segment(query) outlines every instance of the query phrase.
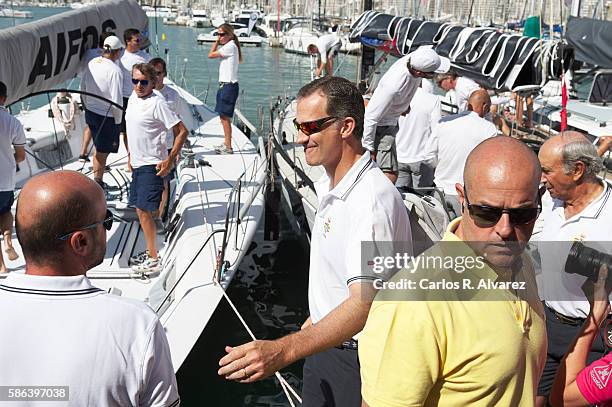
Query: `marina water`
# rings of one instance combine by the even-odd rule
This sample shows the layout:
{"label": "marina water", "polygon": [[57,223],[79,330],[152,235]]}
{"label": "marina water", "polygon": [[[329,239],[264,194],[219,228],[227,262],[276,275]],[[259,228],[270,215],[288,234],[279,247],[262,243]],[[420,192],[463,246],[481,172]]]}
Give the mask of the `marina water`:
{"label": "marina water", "polygon": [[[274,339],[299,329],[307,316],[308,247],[305,237],[298,234],[292,226],[292,221],[281,214],[279,240],[266,242],[263,237],[263,222],[253,241],[250,251],[243,261],[228,291],[229,296],[259,339]],[[178,372],[177,377],[183,406],[288,406],[289,404],[275,378],[270,378],[254,384],[246,385],[229,382],[217,375],[218,361],[225,353],[225,345],[239,345],[249,340],[248,335],[227,303],[222,301],[185,363]],[[310,60],[306,57],[287,53],[281,48],[272,48],[264,45],[260,48],[242,47],[244,61],[239,68],[240,89],[239,108],[251,122],[257,123],[258,106],[262,106],[266,114],[272,100],[279,95],[294,95],[301,86],[310,80]],[[213,108],[218,84],[218,61],[208,59],[207,55],[210,45],[197,46],[196,37],[203,32],[210,32],[212,28],[200,29],[163,25],[161,19],[150,19],[150,36],[153,46],[150,54],[157,56],[157,48],[161,57],[167,58],[169,77]],[[337,61],[338,74],[354,80],[357,60],[356,56],[340,54]],[[302,363],[299,362],[283,370],[283,375],[294,388],[301,390]],[[19,9],[32,11],[35,20],[70,10],[65,8],[23,8]],[[23,19],[2,18],[0,22],[0,29],[32,21]],[[32,109],[48,101],[45,96],[26,101]],[[75,82],[66,86],[76,89],[79,85]]]}

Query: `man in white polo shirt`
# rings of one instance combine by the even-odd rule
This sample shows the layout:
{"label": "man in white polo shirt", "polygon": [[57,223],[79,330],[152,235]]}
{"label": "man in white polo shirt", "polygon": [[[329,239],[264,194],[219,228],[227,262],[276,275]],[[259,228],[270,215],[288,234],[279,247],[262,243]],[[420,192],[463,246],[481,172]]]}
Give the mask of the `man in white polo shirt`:
{"label": "man in white polo shirt", "polygon": [[421,47],[412,53],[397,60],[382,77],[367,106],[365,114],[362,145],[372,153],[381,169],[394,184],[397,180],[398,172],[398,162],[396,152],[395,136],[398,130],[398,119],[409,112],[410,103],[423,78],[432,78],[435,72],[447,72],[450,66],[450,62],[447,58],[441,57],[432,49]]}
{"label": "man in white polo shirt", "polygon": [[[13,247],[12,240],[13,218],[11,210],[14,200],[14,192],[15,184],[14,179],[16,168],[16,164],[25,160],[25,148],[26,140],[22,124],[4,108],[7,97],[7,88],[5,84],[0,81],[0,231],[4,240],[4,252],[6,253],[8,260],[16,260],[19,256]],[[0,273],[7,273],[7,268],[3,258],[2,247],[0,243]]]}
{"label": "man in white polo shirt", "polygon": [[332,405],[350,407],[361,405],[360,383],[356,336],[364,326],[373,296],[372,277],[363,271],[361,265],[362,242],[404,242],[411,246],[411,233],[406,209],[398,192],[383,174],[361,144],[364,109],[362,96],[351,82],[343,78],[327,76],[307,84],[298,92],[296,117],[294,123],[299,130],[298,142],[304,146],[306,162],[311,166],[322,165],[326,172],[316,184],[319,206],[312,233],[309,280],[309,300],[310,316],[300,331],[273,341],[255,341],[234,348],[226,347],[227,355],[221,359],[219,374],[229,379],[247,383],[261,379],[290,364],[305,357],[303,391],[303,406]]}
{"label": "man in white polo shirt", "polygon": [[454,72],[448,72],[446,73],[436,75],[435,80],[437,85],[446,92],[453,91],[454,93],[454,101],[458,108],[458,113],[465,112],[468,108],[468,100],[473,92],[482,88],[476,82],[466,77],[459,76]]}
{"label": "man in white polo shirt", "polygon": [[315,44],[309,44],[307,48],[308,53],[312,55],[319,55],[319,61],[318,66],[315,72],[315,77],[320,77],[324,68],[325,70],[325,75],[333,75],[333,59],[337,54],[341,46],[341,38],[335,33],[330,33],[318,37]]}
{"label": "man in white polo shirt", "polygon": [[[106,230],[111,230],[113,218],[107,209],[103,191],[96,183],[80,173],[72,171],[55,171],[36,176],[27,182],[20,194],[16,214],[17,235],[25,258],[26,272],[10,274],[0,285],[0,323],[2,330],[0,352],[0,386],[65,386],[50,393],[64,406],[179,406],[179,397],[167,339],[163,328],[154,312],[142,302],[109,294],[93,285],[86,276],[86,272],[103,261],[106,249]],[[31,401],[26,400],[8,403],[15,406],[33,405]]]}
{"label": "man in white polo shirt", "polygon": [[435,169],[434,155],[431,150],[432,132],[437,125],[441,117],[441,103],[439,97],[428,92],[422,88],[418,88],[410,104],[410,111],[407,115],[400,117],[398,124],[399,128],[396,138],[397,155],[399,164],[399,175],[396,184],[398,188],[408,188],[429,187],[433,186],[434,169]]}
{"label": "man in white polo shirt", "polygon": [[481,89],[472,93],[468,102],[468,110],[462,113],[445,117],[440,122],[434,131],[432,143],[432,151],[436,158],[437,163],[434,175],[434,184],[444,191],[447,202],[458,216],[462,213],[456,185],[463,184],[463,175],[465,163],[470,152],[479,144],[486,139],[497,135],[497,130],[494,124],[483,118],[489,111],[491,102],[486,90]]}
{"label": "man in white polo shirt", "polygon": [[[160,262],[156,245],[156,229],[154,215],[159,209],[163,191],[163,180],[171,170],[187,136],[187,130],[176,114],[172,111],[163,97],[158,93],[153,91],[156,84],[157,76],[155,69],[149,64],[135,64],[131,74],[134,92],[130,98],[126,115],[126,127],[128,131],[129,161],[132,168],[132,181],[130,186],[129,203],[135,207],[146,241],[147,250],[134,256],[130,260],[133,271],[142,272],[159,272]],[[169,154],[166,143],[167,133],[171,128],[174,132],[174,143]]]}
{"label": "man in white polo shirt", "polygon": [[[545,301],[548,338],[548,352],[546,364],[538,390],[538,405],[544,406],[551,389],[554,377],[563,357],[590,311],[590,306],[581,288],[587,278],[577,274],[569,274],[564,271],[567,258],[573,243],[579,240],[589,247],[608,254],[612,254],[612,189],[608,183],[599,178],[598,174],[604,166],[595,146],[578,132],[569,131],[548,139],[541,147],[539,157],[542,168],[542,180],[552,198],[552,204],[544,210],[541,216],[543,220],[542,230],[538,238],[538,249],[540,256],[542,273],[540,283],[540,292]],[[605,344],[598,338],[591,349],[588,364],[605,354]]]}

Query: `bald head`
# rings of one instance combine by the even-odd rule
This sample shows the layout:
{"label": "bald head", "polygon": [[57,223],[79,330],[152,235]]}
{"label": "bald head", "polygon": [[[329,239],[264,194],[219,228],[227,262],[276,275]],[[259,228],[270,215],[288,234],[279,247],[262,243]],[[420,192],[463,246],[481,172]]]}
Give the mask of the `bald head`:
{"label": "bald head", "polygon": [[514,189],[531,189],[534,197],[537,192],[541,174],[541,170],[537,157],[534,152],[523,143],[515,139],[504,136],[497,136],[483,141],[468,155],[464,169],[464,183],[468,189],[475,191],[482,185],[488,185],[494,188],[504,186],[510,186]]}
{"label": "bald head", "polygon": [[474,111],[481,117],[483,117],[489,112],[491,104],[491,100],[488,93],[485,89],[478,89],[471,94],[468,100],[468,110]]}
{"label": "bald head", "polygon": [[553,136],[546,140],[541,147],[540,151],[544,150],[548,150],[552,152],[558,153],[562,153],[564,146],[571,143],[586,143],[591,144],[588,140],[581,132],[575,131],[569,130],[571,131],[565,131],[557,135]]}
{"label": "bald head", "polygon": [[106,205],[104,193],[97,183],[78,172],[70,171],[56,171],[42,174],[34,177],[25,184],[19,196],[15,220],[17,236],[22,248],[27,263],[39,264],[43,263],[60,265],[65,262],[70,254],[65,241],[57,237],[100,220],[100,212],[104,213]]}

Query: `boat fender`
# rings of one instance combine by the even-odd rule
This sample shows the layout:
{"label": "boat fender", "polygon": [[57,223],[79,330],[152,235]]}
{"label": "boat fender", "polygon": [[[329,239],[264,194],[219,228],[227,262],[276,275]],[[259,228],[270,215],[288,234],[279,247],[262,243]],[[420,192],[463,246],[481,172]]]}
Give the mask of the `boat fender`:
{"label": "boat fender", "polygon": [[60,92],[51,100],[51,108],[54,118],[58,120],[63,125],[67,138],[71,137],[69,131],[75,129],[75,124],[74,119],[77,106],[69,92]]}

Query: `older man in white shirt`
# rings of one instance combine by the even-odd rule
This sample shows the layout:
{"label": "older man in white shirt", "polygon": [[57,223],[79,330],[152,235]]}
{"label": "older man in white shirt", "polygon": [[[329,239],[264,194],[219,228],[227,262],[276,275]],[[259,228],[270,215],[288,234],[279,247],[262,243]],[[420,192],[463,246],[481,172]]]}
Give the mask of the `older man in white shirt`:
{"label": "older man in white shirt", "polygon": [[[581,288],[587,279],[579,274],[569,274],[564,271],[570,249],[575,242],[582,242],[585,246],[608,254],[612,253],[612,189],[609,183],[597,177],[603,166],[596,148],[580,132],[568,131],[547,140],[539,150],[539,158],[542,169],[542,180],[552,199],[552,204],[542,212],[543,225],[537,245],[541,261],[540,292],[545,305],[548,340],[547,360],[538,388],[537,406],[545,406],[551,389],[554,377],[574,338],[589,315],[590,306]],[[597,339],[590,349],[588,364],[599,358],[607,349],[602,339]]]}
{"label": "older man in white shirt", "polygon": [[458,108],[458,113],[466,111],[468,106],[468,100],[473,92],[482,88],[479,84],[469,78],[460,76],[453,72],[447,72],[447,73],[436,75],[435,80],[437,85],[446,92],[453,91],[454,98],[452,99]]}
{"label": "older man in white shirt", "polygon": [[398,131],[398,123],[399,117],[408,113],[411,100],[421,83],[421,78],[432,78],[434,74],[448,71],[451,62],[446,58],[441,57],[433,50],[429,48],[421,48],[401,58],[393,64],[381,79],[375,91],[366,108],[364,123],[364,130],[362,145],[374,155],[380,168],[394,184],[398,176],[398,163],[396,150],[395,137]]}
{"label": "older man in white shirt", "polygon": [[497,135],[497,130],[494,124],[484,118],[489,111],[491,103],[490,98],[484,89],[473,92],[468,101],[468,110],[462,113],[446,117],[440,121],[434,132],[432,144],[432,152],[438,160],[434,174],[434,184],[444,191],[447,203],[454,211],[457,216],[462,213],[458,198],[456,184],[463,185],[463,171],[468,154],[481,142],[486,139]]}

